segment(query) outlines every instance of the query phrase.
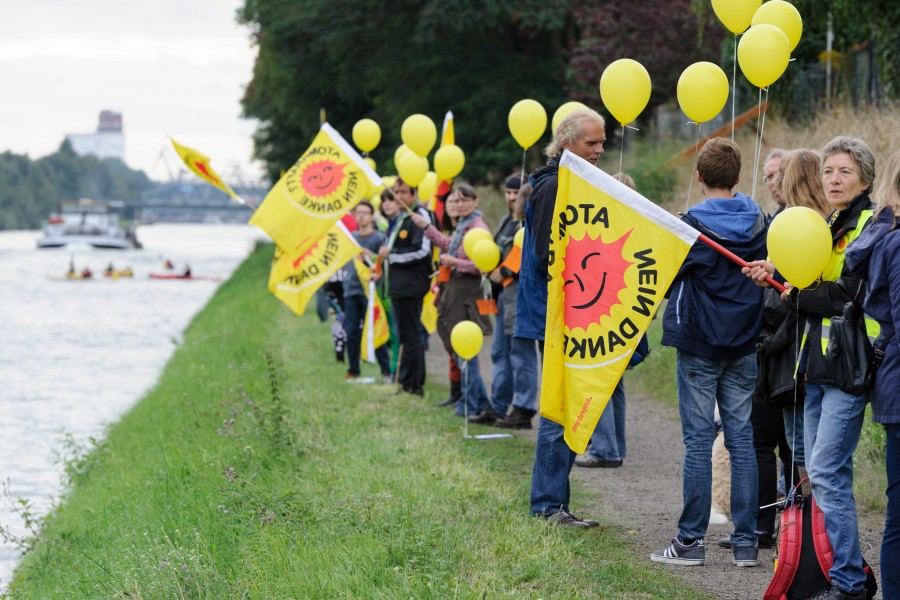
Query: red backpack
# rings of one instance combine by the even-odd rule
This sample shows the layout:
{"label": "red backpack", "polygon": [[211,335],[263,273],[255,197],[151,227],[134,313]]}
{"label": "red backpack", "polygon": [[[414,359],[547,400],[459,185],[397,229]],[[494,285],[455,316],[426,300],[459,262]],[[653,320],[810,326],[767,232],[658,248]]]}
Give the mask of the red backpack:
{"label": "red backpack", "polygon": [[[763,600],[804,600],[821,591],[830,580],[828,573],[833,562],[833,550],[826,531],[824,514],[811,494],[804,498],[800,487],[808,480],[805,478],[791,490],[781,516],[777,547],[775,574],[764,594]],[[871,600],[877,592],[877,582],[872,568],[863,559],[863,565],[866,576],[866,597]]]}

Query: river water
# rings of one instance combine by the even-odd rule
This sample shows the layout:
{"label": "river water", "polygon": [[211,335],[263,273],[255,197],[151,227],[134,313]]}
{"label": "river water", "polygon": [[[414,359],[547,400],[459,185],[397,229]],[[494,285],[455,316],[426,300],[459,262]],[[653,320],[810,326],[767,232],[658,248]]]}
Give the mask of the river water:
{"label": "river water", "polygon": [[[105,427],[129,409],[153,385],[193,316],[206,304],[221,283],[207,280],[162,280],[148,278],[150,272],[162,272],[163,261],[170,258],[179,270],[188,262],[194,275],[228,278],[260,239],[268,239],[258,229],[245,225],[155,225],[139,228],[136,234],[145,248],[127,251],[95,250],[87,247],[37,250],[35,244],[40,232],[0,232],[0,478],[12,498],[28,500],[40,515],[48,510],[59,495],[62,467],[54,460],[68,434],[82,446],[92,437],[102,437]],[[4,587],[19,556],[13,544],[0,544],[0,591]],[[5,501],[0,502],[0,524],[17,534],[24,533],[23,523]],[[78,269],[88,265],[96,274],[91,281],[64,280],[71,259]],[[100,273],[111,260],[116,268],[133,267],[134,278],[106,279]]]}

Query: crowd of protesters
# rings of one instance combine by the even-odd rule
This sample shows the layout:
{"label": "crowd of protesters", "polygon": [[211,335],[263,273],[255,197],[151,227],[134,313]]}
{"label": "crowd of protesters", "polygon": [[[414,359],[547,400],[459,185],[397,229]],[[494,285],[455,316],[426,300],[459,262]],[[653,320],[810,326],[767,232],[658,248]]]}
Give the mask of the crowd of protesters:
{"label": "crowd of protesters", "polygon": [[[775,545],[779,463],[783,463],[788,494],[801,480],[822,509],[833,555],[827,583],[815,599],[860,600],[867,596],[853,490],[853,455],[860,438],[867,404],[886,431],[887,509],[880,572],[884,598],[900,598],[900,345],[893,334],[900,321],[900,152],[893,154],[875,186],[875,156],[863,139],[837,136],[820,149],[773,150],[763,163],[763,180],[779,208],[768,216],[752,198],[733,191],[741,176],[741,149],[733,141],[714,137],[698,153],[696,175],[704,197],[680,218],[748,263],[743,269],[706,245],[695,243],[670,287],[663,317],[662,344],[676,349],[676,383],[684,446],[683,507],[672,542],[650,554],[651,561],[679,565],[702,565],[705,561],[705,537],[710,521],[713,442],[720,427],[730,456],[732,535],[717,542],[732,551],[735,566],[751,567],[759,564],[759,549]],[[595,165],[604,150],[605,122],[597,112],[580,108],[560,121],[546,150],[547,162],[524,181],[516,174],[504,180],[506,212],[493,233],[503,266],[482,274],[467,254],[462,239],[471,229],[487,229],[474,187],[459,183],[441,198],[440,220],[416,198],[415,190],[400,179],[381,193],[379,211],[365,201],[354,210],[364,257],[372,262],[391,325],[391,342],[376,356],[383,379],[398,383],[398,393],[424,394],[426,333],[420,321],[424,296],[434,292],[439,337],[449,355],[450,397],[438,403],[474,423],[529,430],[538,411],[539,370],[546,322],[549,245],[561,155],[566,150]],[[539,415],[530,500],[531,513],[554,524],[582,528],[598,525],[571,512],[569,476],[573,466],[615,468],[625,462],[625,391],[621,380],[598,423],[587,452],[579,458],[565,443],[562,425]],[[806,289],[793,288],[767,258],[767,228],[781,211],[803,206],[818,213],[831,230],[832,252],[821,277]],[[847,393],[824,361],[830,322],[852,301],[864,307],[876,354],[881,360],[872,388],[861,394]],[[463,319],[477,323],[491,339],[492,374],[490,387],[481,379],[477,357],[466,361],[454,352],[449,331]],[[365,285],[345,270],[343,325],[349,345],[359,346],[366,306]],[[359,380],[359,347],[349,350],[348,380]],[[482,313],[480,299],[496,301],[495,318]],[[521,252],[521,264],[505,261],[513,251]],[[521,228],[525,229],[520,251],[513,242]],[[633,189],[635,183],[623,173],[615,176]],[[787,291],[777,292],[765,280],[781,283]]]}

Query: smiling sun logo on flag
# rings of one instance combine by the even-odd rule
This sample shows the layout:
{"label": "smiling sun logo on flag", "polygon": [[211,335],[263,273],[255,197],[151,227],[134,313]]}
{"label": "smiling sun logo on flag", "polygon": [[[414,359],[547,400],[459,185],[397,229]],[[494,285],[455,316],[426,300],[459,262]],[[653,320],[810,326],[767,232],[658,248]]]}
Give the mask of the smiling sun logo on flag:
{"label": "smiling sun logo on flag", "polygon": [[630,230],[616,240],[608,244],[603,242],[599,234],[594,238],[587,233],[580,239],[570,239],[566,247],[566,266],[562,273],[565,302],[565,324],[570,328],[580,328],[586,330],[592,324],[599,323],[601,318],[610,315],[613,306],[620,303],[619,292],[627,287],[625,279],[625,272],[633,263],[623,258],[623,248],[631,232]]}
{"label": "smiling sun logo on flag", "polygon": [[344,172],[348,163],[336,163],[328,159],[319,161],[312,162],[305,167],[300,175],[301,184],[308,194],[319,198],[327,196],[331,194],[340,187],[344,177]]}

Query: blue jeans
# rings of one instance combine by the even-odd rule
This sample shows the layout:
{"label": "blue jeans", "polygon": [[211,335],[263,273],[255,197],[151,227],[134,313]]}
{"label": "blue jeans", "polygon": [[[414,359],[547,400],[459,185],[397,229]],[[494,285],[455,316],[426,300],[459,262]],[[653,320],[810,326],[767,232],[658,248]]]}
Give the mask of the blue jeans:
{"label": "blue jeans", "polygon": [[488,404],[486,388],[480,373],[478,355],[468,360],[462,359],[459,355],[453,354],[461,372],[461,387],[462,395],[457,404],[456,415],[465,415],[467,410],[468,416],[478,415]]}
{"label": "blue jeans", "polygon": [[711,506],[712,478],[712,448],[715,436],[714,411],[717,402],[731,462],[731,511],[734,527],[731,539],[733,547],[754,546],[757,541],[755,532],[757,516],[758,474],[750,419],[753,395],[757,377],[757,366],[755,354],[732,360],[717,360],[701,358],[679,350],[677,354],[676,379],[685,452],[683,472],[683,510],[678,522],[678,536],[680,540],[704,538],[708,528]]}
{"label": "blue jeans", "polygon": [[792,458],[794,463],[801,468],[806,466],[805,453],[804,406],[790,406],[783,408],[783,414],[785,435],[792,452]]}
{"label": "blue jeans", "polygon": [[881,564],[882,598],[900,598],[900,424],[885,424],[886,441],[887,505],[884,534],[881,549]]}
{"label": "blue jeans", "polygon": [[[367,297],[359,295],[353,295],[344,297],[345,307],[344,327],[347,337],[348,374],[355,376],[360,376],[360,360],[363,325],[368,304]],[[388,348],[387,343],[375,349],[375,357],[380,367],[382,375],[390,375]]]}
{"label": "blue jeans", "polygon": [[502,416],[507,414],[510,404],[527,410],[536,411],[537,402],[538,362],[534,340],[516,338],[503,332],[504,309],[502,301],[498,304],[498,313],[495,320],[491,350],[491,357],[493,362],[491,400],[491,404],[495,412]]}
{"label": "blue jeans", "polygon": [[532,478],[530,505],[533,514],[547,516],[551,515],[561,510],[569,511],[570,490],[569,477],[576,455],[569,447],[564,439],[564,427],[541,416],[539,421]]}
{"label": "blue jeans", "polygon": [[626,413],[626,397],[623,377],[619,382],[614,391],[598,422],[590,441],[590,447],[587,454],[601,460],[614,461],[624,460],[626,453],[625,421]]}
{"label": "blue jeans", "polygon": [[826,531],[834,551],[834,561],[829,573],[833,584],[845,592],[858,593],[864,589],[865,579],[859,542],[857,514],[852,488],[853,482],[853,468],[852,457],[860,437],[868,395],[856,396],[845,393],[836,386],[807,384],[804,421],[807,450],[806,462],[813,495],[825,516]]}

